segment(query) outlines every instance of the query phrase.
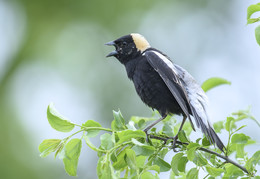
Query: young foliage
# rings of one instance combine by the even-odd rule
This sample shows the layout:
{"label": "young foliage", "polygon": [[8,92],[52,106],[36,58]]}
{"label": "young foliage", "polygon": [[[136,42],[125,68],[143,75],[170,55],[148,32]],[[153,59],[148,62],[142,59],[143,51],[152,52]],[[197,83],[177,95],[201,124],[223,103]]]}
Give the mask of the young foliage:
{"label": "young foliage", "polygon": [[[260,21],[260,17],[256,17],[252,18],[251,16],[257,12],[260,12],[260,3],[258,3],[254,5],[250,5],[247,10],[247,24],[250,24],[255,23]],[[260,25],[256,27],[255,31],[255,35],[257,43],[260,45]]]}
{"label": "young foliage", "polygon": [[70,132],[74,127],[76,125],[71,122],[67,120],[61,115],[60,115],[54,107],[53,103],[52,103],[48,106],[47,111],[47,117],[50,124],[52,128],[53,128],[58,131],[63,132]]}
{"label": "young foliage", "polygon": [[218,85],[229,84],[230,86],[231,82],[230,82],[225,79],[217,77],[213,77],[209,79],[204,82],[201,87],[202,87],[202,89],[206,92],[215,87],[220,86]]}
{"label": "young foliage", "polygon": [[[53,152],[59,153],[60,157],[63,161],[67,173],[72,176],[76,176],[78,161],[80,154],[82,144],[82,140],[77,138],[69,139],[76,134],[82,132],[82,138],[91,149],[97,152],[99,158],[97,166],[97,174],[99,178],[119,178],[123,176],[126,178],[158,178],[158,173],[171,171],[171,178],[198,178],[200,170],[204,170],[209,174],[205,177],[216,177],[220,176],[231,177],[251,177],[255,175],[256,171],[256,166],[260,164],[260,151],[255,152],[250,158],[244,150],[244,146],[255,143],[248,135],[237,132],[245,126],[237,127],[237,122],[246,119],[254,119],[247,110],[234,113],[224,121],[220,121],[214,124],[214,128],[218,132],[225,130],[229,134],[228,139],[227,150],[225,154],[221,154],[219,150],[210,144],[206,137],[197,139],[196,142],[191,142],[189,138],[191,131],[189,135],[183,129],[180,133],[178,144],[179,152],[175,153],[170,149],[172,140],[165,128],[174,129],[176,125],[179,125],[174,117],[169,118],[163,122],[163,126],[161,130],[157,129],[149,135],[149,140],[147,141],[145,133],[141,129],[143,125],[139,125],[141,120],[144,124],[154,119],[145,120],[140,117],[132,117],[127,124],[120,111],[114,113],[114,128],[110,129],[104,128],[97,122],[90,120],[81,125],[74,124],[80,127],[78,131],[64,139],[45,139],[39,146],[40,156],[45,157]],[[101,143],[99,147],[94,146],[91,142],[89,138],[97,137],[100,130],[108,131],[110,133],[105,133],[99,136]],[[233,153],[235,153],[235,157],[240,160],[235,162],[226,157]],[[173,155],[170,164],[164,158],[169,153]],[[185,168],[188,162],[193,168]],[[245,166],[245,170],[238,167],[242,164]],[[185,126],[191,130],[191,125]],[[54,129],[58,129],[55,125]]]}
{"label": "young foliage", "polygon": [[[97,163],[97,176],[101,179],[106,179],[110,178],[114,179],[119,178],[143,179],[158,178],[161,172],[170,172],[170,178],[199,178],[201,169],[208,174],[203,178],[210,178],[221,177],[232,178],[243,177],[245,178],[256,177],[257,168],[260,164],[260,150],[255,152],[252,156],[247,154],[245,150],[245,146],[256,143],[250,137],[243,133],[239,132],[245,125],[239,126],[239,121],[250,119],[254,121],[259,125],[256,119],[251,115],[249,110],[241,110],[234,113],[225,120],[213,124],[214,128],[217,133],[224,132],[228,134],[228,141],[225,153],[221,153],[221,151],[213,146],[211,144],[206,137],[198,138],[191,142],[190,137],[193,133],[189,122],[185,123],[183,129],[179,134],[176,147],[177,153],[173,152],[172,148],[173,137],[177,132],[180,125],[173,116],[169,116],[161,122],[162,128],[153,128],[147,136],[143,130],[147,124],[156,119],[155,118],[131,117],[127,123],[120,111],[113,111],[113,115],[114,119],[111,124],[111,129],[102,127],[97,121],[89,120],[82,124],[75,124],[67,120],[59,114],[51,103],[47,110],[47,117],[50,124],[55,130],[63,132],[70,132],[75,126],[80,128],[76,132],[63,139],[45,139],[39,146],[40,156],[45,157],[53,152],[62,159],[67,173],[72,176],[77,176],[77,168],[83,140],[85,141],[88,147],[97,152],[99,159]],[[230,84],[226,81],[218,78],[213,78],[206,83],[204,90],[208,90],[220,84]],[[100,139],[100,146],[96,146],[91,142],[90,138]],[[81,138],[70,138],[79,133],[83,134]],[[230,155],[234,156],[236,161],[230,158]],[[98,133],[104,131],[102,134]]]}

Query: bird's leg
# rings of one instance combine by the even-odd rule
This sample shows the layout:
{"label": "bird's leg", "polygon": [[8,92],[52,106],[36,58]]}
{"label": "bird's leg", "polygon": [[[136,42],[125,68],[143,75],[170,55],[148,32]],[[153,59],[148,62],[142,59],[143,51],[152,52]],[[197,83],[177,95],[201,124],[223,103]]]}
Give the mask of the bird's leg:
{"label": "bird's leg", "polygon": [[144,132],[147,133],[148,131],[149,130],[158,123],[167,117],[167,115],[163,116],[159,119],[154,122],[144,129]]}
{"label": "bird's leg", "polygon": [[143,130],[146,134],[147,138],[146,139],[148,143],[148,130],[149,130],[158,123],[167,117],[167,115],[162,116],[160,119],[159,119],[154,122],[148,126]]}
{"label": "bird's leg", "polygon": [[183,120],[179,129],[176,135],[174,136],[176,137],[173,137],[172,147],[170,148],[172,148],[174,152],[178,152],[175,150],[176,144],[176,140],[177,142],[179,132],[181,131],[186,120],[187,116],[184,115],[183,118]]}

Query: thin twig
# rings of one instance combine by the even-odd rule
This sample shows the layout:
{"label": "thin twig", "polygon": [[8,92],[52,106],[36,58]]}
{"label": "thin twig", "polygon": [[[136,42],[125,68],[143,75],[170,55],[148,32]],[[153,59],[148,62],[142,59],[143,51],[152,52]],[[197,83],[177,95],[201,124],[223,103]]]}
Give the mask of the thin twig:
{"label": "thin twig", "polygon": [[[201,147],[197,149],[214,155],[215,155],[225,160],[227,162],[225,163],[230,163],[234,165],[242,170],[246,173],[249,174],[249,173],[246,168],[232,160],[227,156],[222,155],[218,153],[202,147]],[[169,137],[161,137],[149,134],[149,137],[155,139],[164,141],[166,143],[167,141],[173,139]],[[177,144],[181,145],[185,144],[183,145],[188,145],[188,143],[177,141],[176,142]]]}

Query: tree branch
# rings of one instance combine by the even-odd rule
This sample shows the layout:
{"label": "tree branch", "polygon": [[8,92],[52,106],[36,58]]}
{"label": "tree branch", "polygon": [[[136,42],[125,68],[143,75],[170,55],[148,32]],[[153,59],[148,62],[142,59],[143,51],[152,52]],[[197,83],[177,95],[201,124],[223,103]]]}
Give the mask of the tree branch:
{"label": "tree branch", "polygon": [[[242,170],[246,173],[249,174],[249,173],[246,168],[236,162],[232,160],[227,156],[222,155],[218,153],[202,147],[201,147],[197,149],[214,155],[215,155],[219,157],[220,158],[224,159],[227,162],[225,163],[230,163],[234,165]],[[172,140],[172,138],[168,137],[161,137],[149,134],[148,134],[150,138],[164,141],[165,144],[168,140]],[[188,145],[188,143],[184,143],[179,141],[176,141],[177,144],[181,145],[185,144],[183,145]]]}

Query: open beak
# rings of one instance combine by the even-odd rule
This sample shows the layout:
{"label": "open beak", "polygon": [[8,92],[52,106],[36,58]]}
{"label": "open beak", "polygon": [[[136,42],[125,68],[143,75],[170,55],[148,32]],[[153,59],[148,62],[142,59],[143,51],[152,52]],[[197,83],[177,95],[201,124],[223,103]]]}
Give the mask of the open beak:
{"label": "open beak", "polygon": [[[118,55],[118,53],[115,49],[115,51],[113,51],[106,56],[106,57],[110,57],[113,56]],[[104,45],[112,46],[116,46],[115,42],[113,41],[107,43]]]}

